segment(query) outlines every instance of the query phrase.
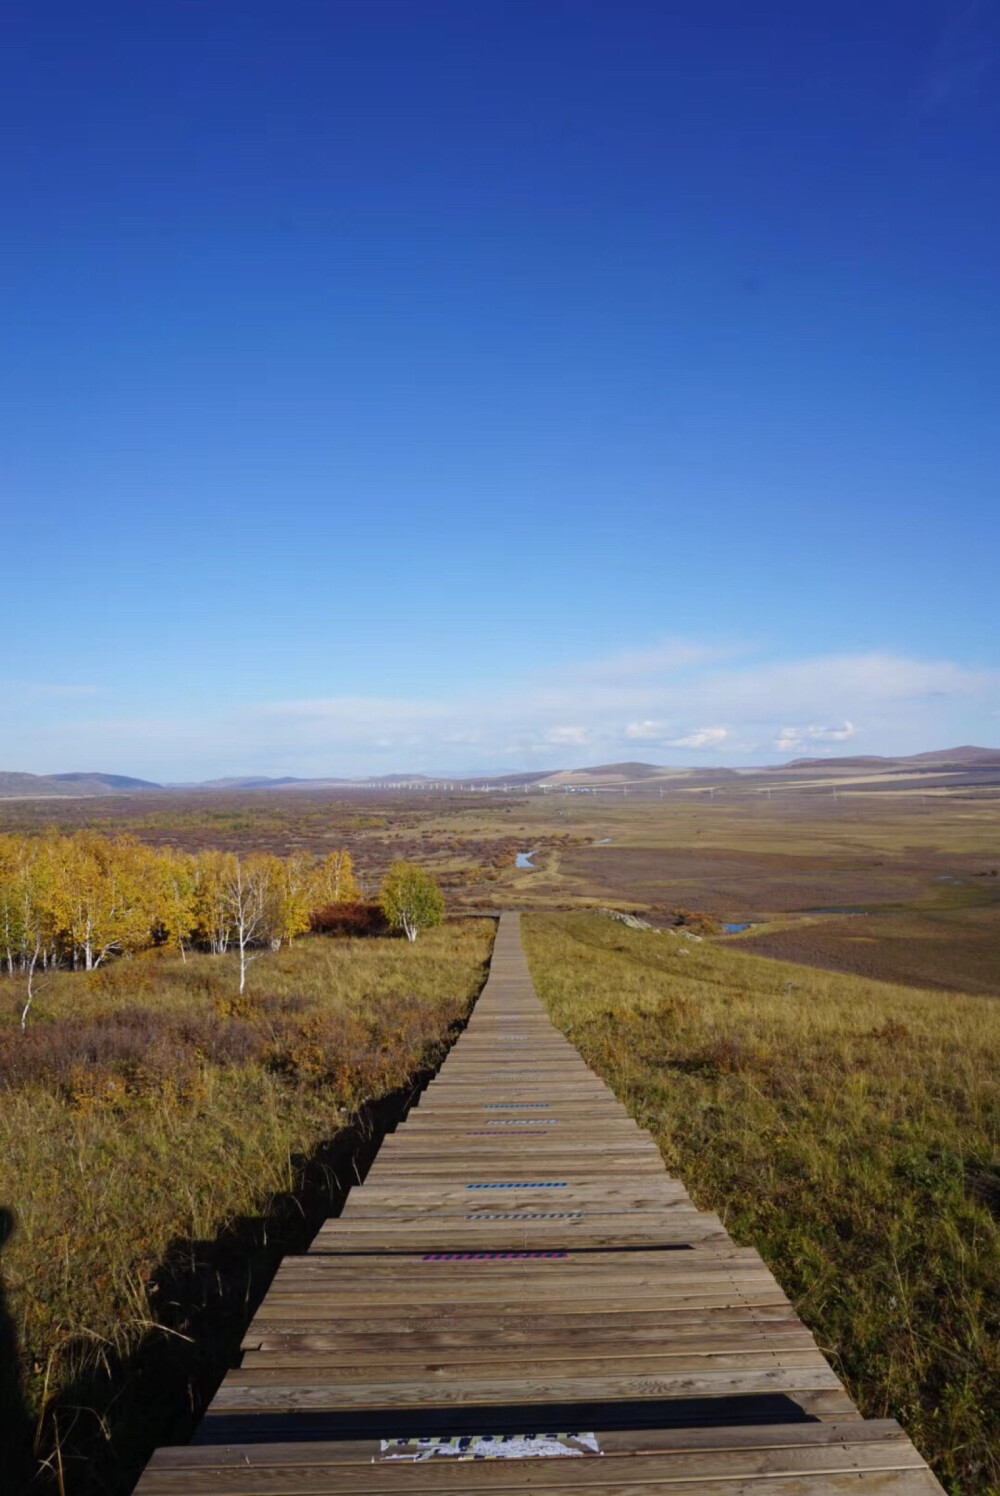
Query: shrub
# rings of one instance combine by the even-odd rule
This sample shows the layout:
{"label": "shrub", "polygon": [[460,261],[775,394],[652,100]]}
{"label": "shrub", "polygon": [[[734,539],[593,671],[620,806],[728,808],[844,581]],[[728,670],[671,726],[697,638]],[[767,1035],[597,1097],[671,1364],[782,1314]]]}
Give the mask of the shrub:
{"label": "shrub", "polygon": [[57,1087],[72,1101],[84,1093],[123,1097],[159,1092],[167,1078],[189,1083],[199,1064],[206,1062],[221,1067],[245,1064],[262,1056],[267,1039],[241,1018],[222,1018],[212,1015],[165,1015],[149,1008],[129,1007],[104,1016],[38,1024],[23,1033],[13,1028],[0,1030],[0,1090],[21,1088],[38,1082]]}
{"label": "shrub", "polygon": [[432,875],[418,865],[397,860],[391,866],[383,884],[380,895],[381,906],[391,927],[395,929],[402,929],[409,941],[414,942],[420,929],[439,925],[443,922],[445,909],[443,897]]}
{"label": "shrub", "polygon": [[310,927],[313,932],[338,936],[362,937],[384,935],[389,927],[384,910],[379,903],[359,901],[343,902],[329,903],[312,913]]}

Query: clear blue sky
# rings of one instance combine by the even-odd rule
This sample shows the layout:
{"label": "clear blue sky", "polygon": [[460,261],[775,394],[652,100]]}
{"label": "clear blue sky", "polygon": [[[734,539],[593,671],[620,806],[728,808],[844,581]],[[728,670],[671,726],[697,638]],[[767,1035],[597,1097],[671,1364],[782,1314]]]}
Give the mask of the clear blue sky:
{"label": "clear blue sky", "polygon": [[794,751],[913,751],[960,741],[1000,742],[1000,11],[996,1],[850,0],[746,4],[731,0],[154,0],[7,0],[0,84],[3,697],[0,769],[98,768],[160,777],[514,767],[640,757],[662,762],[772,762]]}

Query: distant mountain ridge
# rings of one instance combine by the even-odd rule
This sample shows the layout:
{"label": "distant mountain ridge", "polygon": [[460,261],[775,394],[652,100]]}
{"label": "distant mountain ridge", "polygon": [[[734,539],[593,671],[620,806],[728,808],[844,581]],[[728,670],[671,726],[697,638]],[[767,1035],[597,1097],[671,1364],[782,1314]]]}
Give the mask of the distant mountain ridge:
{"label": "distant mountain ridge", "polygon": [[791,768],[884,768],[900,765],[942,765],[953,764],[967,766],[1000,766],[1000,749],[964,745],[959,747],[898,756],[863,755],[836,757],[820,757],[796,759],[780,767]]}
{"label": "distant mountain ridge", "polygon": [[982,764],[991,765],[1000,764],[1000,750],[967,745],[957,748],[931,751],[913,755],[906,761],[921,763],[953,762],[967,764]]}
{"label": "distant mountain ridge", "polygon": [[162,789],[161,784],[143,779],[122,775],[102,773],[72,772],[43,776],[55,782],[73,784],[96,783],[102,784],[113,790]]}
{"label": "distant mountain ridge", "polygon": [[39,775],[9,771],[0,771],[0,798],[49,798],[94,797],[119,793],[146,792],[163,788],[160,784],[130,776],[80,771],[49,775]]}
{"label": "distant mountain ridge", "polygon": [[[185,788],[208,789],[242,789],[282,787],[290,785],[311,782],[292,776],[271,777],[267,776],[222,777],[221,778],[193,783]],[[181,786],[167,786],[175,789]]]}
{"label": "distant mountain ridge", "polygon": [[[554,789],[592,786],[596,788],[632,784],[662,778],[709,773],[717,780],[734,776],[738,771],[727,767],[664,766],[632,761],[569,769],[500,773],[494,775],[396,774],[302,778],[294,776],[233,776],[186,784],[164,784],[126,775],[92,771],[75,771],[44,775],[0,770],[0,799],[77,798],[129,794],[267,790],[349,789],[353,787],[386,788],[415,788],[450,785],[474,789],[543,785]],[[966,745],[902,756],[860,755],[795,759],[783,765],[761,766],[757,772],[773,773],[777,770],[851,770],[886,771],[903,768],[1000,768],[1000,749]]]}
{"label": "distant mountain ridge", "polygon": [[663,767],[639,761],[630,761],[618,763],[590,766],[574,771],[570,771],[597,777],[618,777],[627,776],[635,779],[655,776],[663,772]]}

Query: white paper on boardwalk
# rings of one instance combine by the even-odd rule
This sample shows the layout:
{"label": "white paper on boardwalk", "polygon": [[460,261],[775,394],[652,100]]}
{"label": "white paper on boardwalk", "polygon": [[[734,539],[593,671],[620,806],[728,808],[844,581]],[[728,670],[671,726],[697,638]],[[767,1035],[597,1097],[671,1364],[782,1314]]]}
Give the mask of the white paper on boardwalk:
{"label": "white paper on boardwalk", "polygon": [[464,1460],[509,1459],[595,1455],[602,1453],[594,1433],[552,1433],[546,1434],[459,1436],[448,1438],[425,1438],[382,1440],[380,1460],[405,1460],[419,1462],[439,1458],[448,1458]]}

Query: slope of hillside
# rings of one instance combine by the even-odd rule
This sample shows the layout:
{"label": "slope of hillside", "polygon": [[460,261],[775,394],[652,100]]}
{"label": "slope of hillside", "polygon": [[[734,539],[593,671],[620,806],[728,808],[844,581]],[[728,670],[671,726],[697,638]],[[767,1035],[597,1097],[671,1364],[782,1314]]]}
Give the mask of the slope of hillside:
{"label": "slope of hillside", "polygon": [[927,765],[970,766],[1000,766],[1000,749],[964,745],[959,747],[923,752],[917,754],[893,757],[874,755],[859,755],[835,757],[816,757],[796,759],[781,767],[790,769],[807,768],[868,768],[885,770]]}
{"label": "slope of hillside", "polygon": [[27,773],[8,771],[0,771],[0,797],[39,796],[48,796],[66,794],[67,790],[41,777]]}
{"label": "slope of hillside", "polygon": [[0,771],[0,798],[59,798],[92,797],[161,789],[156,783],[121,775],[79,772],[50,775],[40,775],[11,771]]}
{"label": "slope of hillside", "polygon": [[967,745],[955,748],[925,752],[910,756],[906,761],[917,764],[930,763],[942,763],[980,765],[1000,765],[1000,749],[988,748]]}
{"label": "slope of hillside", "polygon": [[162,789],[161,784],[130,776],[97,772],[70,772],[43,776],[49,780],[70,785],[82,785],[100,784],[112,791],[124,791],[146,789]]}

